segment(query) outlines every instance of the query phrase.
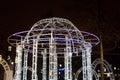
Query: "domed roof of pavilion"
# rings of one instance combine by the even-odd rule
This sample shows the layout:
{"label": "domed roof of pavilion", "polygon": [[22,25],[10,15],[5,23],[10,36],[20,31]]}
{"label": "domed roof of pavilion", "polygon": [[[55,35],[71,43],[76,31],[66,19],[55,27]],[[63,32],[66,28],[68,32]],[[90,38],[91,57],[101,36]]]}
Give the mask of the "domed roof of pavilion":
{"label": "domed roof of pavilion", "polygon": [[66,19],[53,17],[54,18],[51,18],[43,19],[35,23],[29,31],[26,36],[26,37],[30,36],[37,35],[39,34],[40,36],[44,35],[51,34],[51,31],[54,36],[53,37],[57,36],[58,34],[59,36],[59,37],[63,35],[67,35],[69,37],[67,38],[72,38],[76,39],[77,38],[81,40],[84,40],[84,38],[82,34],[72,23],[71,21],[70,23],[70,21]]}
{"label": "domed roof of pavilion", "polygon": [[80,42],[78,43],[85,42],[89,42],[93,45],[97,45],[99,43],[99,39],[96,35],[83,31],[77,30],[79,29],[75,26],[74,26],[72,22],[66,19],[62,18],[52,17],[53,18],[42,19],[34,24],[30,30],[18,32],[8,37],[8,41],[11,45],[16,46],[16,44],[23,42],[27,42],[28,41],[33,42],[34,39],[38,39],[38,41],[49,41],[51,37],[52,38],[56,41],[64,41],[67,37],[67,39],[72,41],[72,42],[76,41],[74,42]]}

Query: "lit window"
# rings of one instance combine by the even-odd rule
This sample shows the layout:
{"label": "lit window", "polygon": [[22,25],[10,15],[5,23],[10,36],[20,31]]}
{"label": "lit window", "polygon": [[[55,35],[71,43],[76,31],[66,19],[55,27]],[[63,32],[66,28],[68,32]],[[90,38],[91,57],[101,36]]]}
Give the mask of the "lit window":
{"label": "lit window", "polygon": [[10,46],[8,46],[8,51],[12,51],[12,47]]}
{"label": "lit window", "polygon": [[8,56],[7,60],[10,60],[10,56]]}

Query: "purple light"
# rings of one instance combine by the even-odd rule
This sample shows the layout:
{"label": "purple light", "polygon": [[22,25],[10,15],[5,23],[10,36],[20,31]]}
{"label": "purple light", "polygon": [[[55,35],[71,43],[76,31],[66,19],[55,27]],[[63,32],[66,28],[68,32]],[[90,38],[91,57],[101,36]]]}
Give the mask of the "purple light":
{"label": "purple light", "polygon": [[[63,30],[75,32],[81,32],[82,35],[86,37],[88,36],[89,37],[94,37],[92,38],[90,39],[92,40],[93,38],[97,40],[94,41],[87,41],[90,42],[93,46],[97,46],[95,45],[99,44],[100,41],[98,37],[95,35],[88,32],[76,30],[68,29],[55,29],[51,28],[47,28],[45,29],[41,29],[31,30],[31,32],[37,31],[50,30],[54,30],[59,31]],[[8,38],[10,39],[12,37],[22,37],[22,36],[25,37],[26,35],[29,31],[30,30],[25,30],[27,31],[23,31],[15,33]],[[55,37],[54,38],[54,39],[59,40],[67,40],[65,38]],[[67,39],[69,40],[73,40],[77,41],[77,40],[81,42],[82,41],[84,40],[82,40],[71,38]],[[48,40],[50,38],[44,38]],[[24,36],[23,35],[24,33]],[[42,38],[41,37],[41,39],[42,39]],[[86,38],[85,39],[86,41]],[[16,40],[17,40],[17,39],[16,38]]]}

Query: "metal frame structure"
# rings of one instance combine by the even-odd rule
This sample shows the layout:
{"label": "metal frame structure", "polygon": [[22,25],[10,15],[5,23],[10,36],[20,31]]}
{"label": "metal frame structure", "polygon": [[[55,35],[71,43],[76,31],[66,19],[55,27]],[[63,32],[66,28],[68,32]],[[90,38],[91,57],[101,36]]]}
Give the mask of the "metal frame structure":
{"label": "metal frame structure", "polygon": [[[97,71],[95,71],[97,66],[99,66],[97,65],[102,63],[100,58],[98,58],[94,60],[92,64],[92,73],[93,75],[91,76],[94,76],[96,80],[100,80],[99,79]],[[110,80],[115,80],[114,72],[113,71],[109,63],[105,60],[103,60],[104,65],[107,70],[108,73],[110,73]],[[79,69],[78,69],[75,76],[75,80],[77,80],[82,70],[83,71],[85,69],[81,68]]]}
{"label": "metal frame structure", "polygon": [[[75,80],[78,80],[79,74],[80,76],[81,71],[83,71],[83,69],[81,68],[79,69],[78,69],[75,75]],[[97,73],[94,69],[92,69],[92,73],[95,78],[95,80],[99,80]]]}
{"label": "metal frame structure", "polygon": [[83,80],[92,80],[92,71],[91,58],[91,49],[92,47],[90,43],[86,42],[85,41],[83,46],[82,53],[82,60],[83,74]]}
{"label": "metal frame structure", "polygon": [[[115,80],[114,72],[113,71],[109,63],[105,60],[103,60],[103,64],[105,68],[106,68],[108,73],[110,73],[110,80]],[[97,58],[97,60],[96,58],[92,64],[94,71],[96,69],[97,65],[102,63],[100,58]]]}
{"label": "metal frame structure", "polygon": [[47,53],[46,48],[42,53],[43,57],[43,61],[42,72],[43,73],[42,80],[48,80],[46,79],[47,75],[47,69],[46,71],[47,67],[47,54],[46,56]]}
{"label": "metal frame structure", "polygon": [[13,78],[13,72],[10,68],[7,62],[3,59],[2,60],[1,58],[0,63],[3,67],[5,71],[6,77],[5,75],[5,80],[12,80]]}
{"label": "metal frame structure", "polygon": [[[15,80],[27,80],[27,75],[28,64],[29,54],[32,54],[32,63],[31,68],[32,66],[32,71],[31,80],[39,80],[37,74],[38,74],[37,70],[38,66],[37,62],[38,60],[38,54],[41,54],[43,59],[42,78],[40,79],[44,80],[48,80],[47,79],[48,76],[49,80],[58,80],[58,58],[59,56],[63,56],[64,58],[64,69],[65,67],[64,78],[66,80],[71,80],[73,79],[72,74],[72,56],[77,56],[82,54],[82,58],[83,74],[83,80],[92,80],[91,60],[91,47],[97,45],[99,42],[99,38],[93,34],[83,31],[79,31],[70,21],[66,19],[53,17],[54,18],[51,18],[43,19],[35,23],[30,30],[26,31],[19,32],[12,35],[8,38],[8,42],[12,45],[17,47],[16,50],[17,53],[16,54],[17,57],[15,75],[16,75]],[[47,58],[49,58],[49,62],[47,62]],[[22,61],[22,56],[24,56],[23,60]],[[49,69],[49,72],[46,71]],[[22,75],[23,73],[23,77],[21,77]],[[50,66],[47,66],[48,65]]]}
{"label": "metal frame structure", "polygon": [[15,75],[15,80],[18,79],[16,80],[21,80],[22,74],[21,76],[22,72],[22,45],[17,45],[16,50],[16,63],[15,61],[16,65],[15,70],[16,77]]}
{"label": "metal frame structure", "polygon": [[64,57],[65,61],[64,59],[65,71],[65,80],[72,80],[72,58],[71,60],[72,57],[71,44],[70,40],[68,40],[68,36],[66,36],[66,50],[65,48],[66,52],[65,50],[66,54],[65,52]]}

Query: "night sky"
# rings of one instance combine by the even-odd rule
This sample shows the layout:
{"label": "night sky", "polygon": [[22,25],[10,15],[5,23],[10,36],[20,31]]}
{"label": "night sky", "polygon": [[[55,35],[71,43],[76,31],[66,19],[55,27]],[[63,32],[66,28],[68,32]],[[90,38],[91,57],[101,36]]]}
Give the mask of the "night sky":
{"label": "night sky", "polygon": [[[120,60],[120,17],[120,8],[119,1],[114,0],[64,0],[56,1],[58,0],[53,0],[45,1],[47,0],[42,1],[38,0],[40,1],[23,1],[25,2],[19,1],[5,1],[0,3],[0,35],[4,37],[3,40],[0,40],[1,41],[0,44],[4,46],[3,50],[0,54],[5,55],[7,55],[7,53],[5,53],[7,45],[9,45],[7,41],[7,37],[12,34],[18,32],[26,30],[29,30],[35,22],[39,21],[41,19],[52,17],[60,17],[68,19],[80,30],[89,32],[94,34],[98,36],[99,37],[101,33],[102,36],[105,59],[110,63],[117,66],[120,66],[119,62]],[[93,57],[94,55],[99,57],[100,52],[99,47],[99,45],[93,47]],[[13,57],[14,57],[14,54],[13,53],[9,54]]]}

